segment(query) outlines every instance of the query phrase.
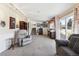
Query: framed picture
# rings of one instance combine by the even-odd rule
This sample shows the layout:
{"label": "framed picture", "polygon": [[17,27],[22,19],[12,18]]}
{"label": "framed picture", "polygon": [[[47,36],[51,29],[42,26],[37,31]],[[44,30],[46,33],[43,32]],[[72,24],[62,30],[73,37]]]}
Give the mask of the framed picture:
{"label": "framed picture", "polygon": [[5,21],[1,21],[0,24],[2,27],[5,27],[6,23],[5,25]]}
{"label": "framed picture", "polygon": [[14,17],[10,17],[9,22],[9,28],[11,29],[15,29],[15,23],[16,25],[15,18]]}

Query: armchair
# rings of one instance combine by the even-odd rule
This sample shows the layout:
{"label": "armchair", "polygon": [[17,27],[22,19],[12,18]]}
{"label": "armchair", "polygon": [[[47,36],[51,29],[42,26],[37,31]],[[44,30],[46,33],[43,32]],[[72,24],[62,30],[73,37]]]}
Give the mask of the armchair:
{"label": "armchair", "polygon": [[19,30],[18,36],[19,46],[23,46],[28,44],[32,42],[32,36],[30,34],[29,36],[26,30]]}

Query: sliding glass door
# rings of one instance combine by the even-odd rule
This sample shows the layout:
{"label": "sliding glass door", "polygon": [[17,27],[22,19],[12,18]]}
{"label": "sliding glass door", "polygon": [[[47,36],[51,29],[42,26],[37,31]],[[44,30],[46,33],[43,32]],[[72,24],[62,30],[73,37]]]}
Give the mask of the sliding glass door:
{"label": "sliding glass door", "polygon": [[73,16],[69,16],[71,17],[67,17],[66,20],[66,39],[68,39],[70,35],[74,32],[74,20]]}
{"label": "sliding glass door", "polygon": [[66,25],[65,18],[64,18],[60,20],[60,39],[66,39]]}
{"label": "sliding glass door", "polygon": [[64,40],[68,39],[70,35],[74,32],[74,20],[73,16],[68,16],[70,17],[65,17],[61,19],[60,20],[60,39],[64,39]]}

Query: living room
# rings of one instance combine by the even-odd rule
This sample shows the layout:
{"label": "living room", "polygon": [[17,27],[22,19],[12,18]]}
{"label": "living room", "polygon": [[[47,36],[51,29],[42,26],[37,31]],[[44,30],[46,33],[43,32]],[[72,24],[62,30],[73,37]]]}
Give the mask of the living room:
{"label": "living room", "polygon": [[[69,55],[71,56],[76,55],[77,57],[78,53],[78,50],[75,50],[78,49],[79,48],[78,46],[78,37],[79,35],[76,34],[79,34],[78,29],[79,23],[79,19],[78,21],[79,17],[79,4],[77,3],[45,3],[47,4],[41,3],[28,3],[30,4],[26,3],[0,3],[0,19],[1,17],[0,22],[0,39],[1,37],[0,44],[0,55],[3,56],[61,56],[59,55],[63,56],[67,56],[65,55],[69,56]],[[72,44],[69,45],[76,45],[78,47],[73,47],[71,46],[74,50],[68,50],[69,47],[68,44],[70,41],[67,41],[70,40],[75,44],[70,43]],[[74,42],[71,40],[74,39],[77,39],[77,41],[75,40]],[[72,51],[76,51],[76,53],[74,52]],[[71,39],[70,37],[72,37],[72,39]],[[77,42],[76,44],[75,41]],[[75,49],[73,48],[77,48]],[[61,50],[61,54],[60,52]],[[65,7],[67,8],[64,8]],[[75,35],[72,35],[73,34]]]}

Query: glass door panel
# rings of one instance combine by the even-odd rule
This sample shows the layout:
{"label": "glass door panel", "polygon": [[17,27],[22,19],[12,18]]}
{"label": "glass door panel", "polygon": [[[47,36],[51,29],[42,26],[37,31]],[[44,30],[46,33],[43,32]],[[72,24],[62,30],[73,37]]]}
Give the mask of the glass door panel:
{"label": "glass door panel", "polygon": [[60,19],[60,39],[64,39],[64,40],[68,39],[70,35],[74,32],[74,16],[69,16],[67,17],[62,18],[64,19]]}
{"label": "glass door panel", "polygon": [[66,39],[66,24],[65,19],[61,19],[60,22],[60,39]]}
{"label": "glass door panel", "polygon": [[66,36],[67,40],[69,37],[73,32],[74,26],[73,28],[74,23],[74,19],[72,15],[71,17],[67,17],[66,20]]}

